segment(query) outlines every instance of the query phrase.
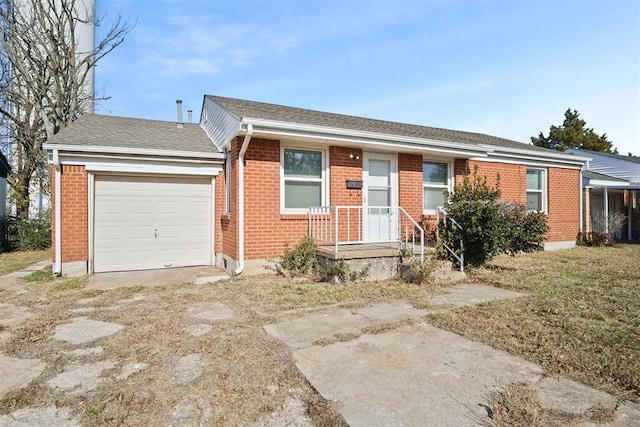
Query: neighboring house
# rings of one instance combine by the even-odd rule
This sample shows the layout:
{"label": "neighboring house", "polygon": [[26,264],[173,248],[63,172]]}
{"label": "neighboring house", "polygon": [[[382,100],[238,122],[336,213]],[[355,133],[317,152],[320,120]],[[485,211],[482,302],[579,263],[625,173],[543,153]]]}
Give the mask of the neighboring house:
{"label": "neighboring house", "polygon": [[565,153],[590,158],[583,176],[582,186],[584,207],[584,232],[590,232],[593,228],[593,217],[604,213],[604,217],[608,218],[610,213],[618,213],[626,216],[626,222],[621,228],[613,230],[605,223],[605,231],[615,234],[618,240],[640,241],[640,157],[628,156],[577,149],[568,149]]}
{"label": "neighboring house", "polygon": [[11,170],[10,166],[5,156],[0,151],[0,216],[3,216],[7,214],[7,178],[8,174]]}
{"label": "neighboring house", "polygon": [[309,233],[324,243],[387,243],[409,237],[401,226],[424,216],[433,217],[444,199],[442,192],[460,182],[465,171],[475,169],[494,183],[499,172],[503,199],[529,204],[530,208],[547,212],[550,229],[546,245],[548,249],[572,247],[581,228],[580,191],[581,170],[587,159],[487,135],[390,122],[214,96],[205,96],[199,125],[86,114],[45,144],[55,170],[52,188],[54,211],[55,272],[66,274],[216,264],[233,274],[262,271],[269,260],[281,256],[286,243],[292,245]]}

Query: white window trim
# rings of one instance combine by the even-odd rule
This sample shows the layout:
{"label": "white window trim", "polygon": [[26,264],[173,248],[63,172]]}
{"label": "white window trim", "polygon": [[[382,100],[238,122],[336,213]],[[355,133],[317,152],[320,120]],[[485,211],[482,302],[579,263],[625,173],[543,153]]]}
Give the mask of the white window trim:
{"label": "white window trim", "polygon": [[424,209],[424,188],[435,188],[443,190],[453,191],[452,187],[453,179],[453,166],[451,161],[438,159],[427,158],[423,158],[421,163],[443,163],[447,164],[447,181],[446,185],[438,184],[428,184],[424,182],[424,176],[422,176],[422,207],[424,215],[436,215],[436,209]]}
{"label": "white window trim", "polygon": [[[527,167],[525,173],[525,188],[526,186],[525,196],[529,193],[538,193],[542,194],[542,208],[541,212],[548,214],[548,209],[547,202],[548,198],[547,196],[548,192],[547,183],[547,169],[543,168]],[[542,172],[541,189],[529,189],[526,185],[526,174],[529,170],[538,171]],[[532,212],[537,212],[537,210],[529,210]]]}
{"label": "white window trim", "polygon": [[285,208],[285,186],[284,163],[284,153],[286,149],[293,150],[312,151],[321,153],[321,178],[311,178],[289,177],[286,181],[315,182],[321,182],[321,206],[327,206],[329,198],[329,185],[328,156],[327,149],[295,144],[297,145],[281,145],[280,162],[280,214],[308,214],[308,209],[297,209]]}

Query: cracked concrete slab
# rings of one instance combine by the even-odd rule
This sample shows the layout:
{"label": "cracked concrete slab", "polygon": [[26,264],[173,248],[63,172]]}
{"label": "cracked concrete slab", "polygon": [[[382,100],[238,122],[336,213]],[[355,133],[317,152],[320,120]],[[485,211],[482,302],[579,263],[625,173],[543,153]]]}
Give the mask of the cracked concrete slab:
{"label": "cracked concrete slab", "polygon": [[63,427],[76,427],[80,425],[79,421],[71,415],[71,411],[67,408],[57,408],[49,406],[50,407],[32,408],[26,408],[17,410],[6,415],[0,415],[0,426],[15,427],[50,426]]}
{"label": "cracked concrete slab", "polygon": [[140,372],[148,367],[148,364],[144,363],[134,362],[129,362],[121,368],[121,372],[116,377],[116,379],[121,380],[125,379],[134,374]]}
{"label": "cracked concrete slab", "polygon": [[198,379],[202,374],[208,362],[207,356],[203,354],[190,354],[180,358],[175,366],[173,374],[174,383],[180,385],[184,385],[192,382]]}
{"label": "cracked concrete slab", "polygon": [[211,321],[213,322],[221,320],[229,319],[233,317],[233,311],[227,305],[214,301],[209,301],[207,302],[202,302],[195,304],[188,308],[187,312],[192,317],[203,320]]}
{"label": "cracked concrete slab", "polygon": [[283,341],[292,348],[297,349],[308,347],[319,340],[333,337],[338,334],[346,334],[359,333],[365,328],[375,323],[390,322],[427,315],[426,311],[413,308],[410,304],[402,301],[390,302],[351,310],[338,309],[313,313],[303,317],[276,324],[265,325],[264,329],[271,335]]}
{"label": "cracked concrete slab", "polygon": [[294,354],[296,365],[309,381],[325,398],[339,403],[341,413],[350,426],[387,425],[420,426],[426,425],[459,426],[486,418],[486,413],[478,404],[485,403],[487,391],[491,386],[513,382],[535,382],[544,374],[540,366],[485,345],[465,339],[455,334],[422,323],[418,325],[402,327],[386,333],[361,336],[355,340],[323,346],[314,346],[297,350]]}
{"label": "cracked concrete slab", "polygon": [[195,325],[190,325],[184,329],[190,335],[194,337],[199,337],[207,334],[212,330],[212,326],[208,324],[193,324]]}
{"label": "cracked concrete slab", "polygon": [[188,422],[189,424],[194,423],[194,425],[210,425],[213,414],[213,406],[207,400],[200,396],[197,400],[192,399],[184,399],[181,401],[173,408],[172,415],[174,419],[179,420],[181,425]]}
{"label": "cracked concrete slab", "polygon": [[601,405],[605,407],[615,407],[616,402],[616,398],[608,393],[602,392],[586,385],[563,377],[545,377],[536,386],[537,396],[542,407],[549,409],[559,410],[567,413],[579,415],[583,413],[594,406]]}
{"label": "cracked concrete slab", "polygon": [[93,363],[78,365],[69,365],[65,371],[46,382],[49,387],[53,389],[57,389],[70,394],[80,394],[95,389],[104,379],[99,376],[104,370],[112,368],[116,365],[116,361],[107,360]]}
{"label": "cracked concrete slab", "polygon": [[73,344],[84,344],[116,333],[122,330],[124,326],[114,323],[93,320],[83,317],[76,317],[69,323],[57,326],[53,338]]}
{"label": "cracked concrete slab", "polygon": [[46,363],[38,359],[22,359],[9,357],[0,353],[0,398],[12,391],[23,387],[27,385],[42,373],[46,366]]}
{"label": "cracked concrete slab", "polygon": [[34,314],[26,307],[21,306],[8,303],[0,303],[0,325],[7,327],[11,327],[18,326],[26,320],[34,316]]}
{"label": "cracked concrete slab", "polygon": [[512,299],[525,296],[525,294],[491,286],[472,284],[455,285],[446,289],[448,293],[435,296],[431,299],[431,303],[436,304],[443,304],[458,306],[471,306],[502,299]]}

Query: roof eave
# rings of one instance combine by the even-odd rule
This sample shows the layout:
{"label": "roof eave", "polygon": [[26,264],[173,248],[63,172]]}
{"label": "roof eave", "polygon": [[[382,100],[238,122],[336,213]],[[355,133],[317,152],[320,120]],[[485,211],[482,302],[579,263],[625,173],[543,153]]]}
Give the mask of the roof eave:
{"label": "roof eave", "polygon": [[157,149],[146,149],[126,147],[95,146],[83,145],[75,145],[51,143],[44,143],[43,148],[48,151],[58,150],[64,152],[69,152],[78,153],[134,155],[161,157],[193,158],[217,160],[223,160],[225,157],[223,153],[216,153],[188,151],[180,151]]}
{"label": "roof eave", "polygon": [[277,136],[310,138],[327,142],[332,141],[337,141],[382,147],[408,149],[416,151],[435,151],[469,157],[475,156],[484,157],[494,149],[471,144],[423,138],[403,136],[398,135],[331,127],[261,119],[256,118],[244,117],[241,122],[242,130],[246,132],[246,128],[250,123],[253,127],[254,134],[258,133]]}
{"label": "roof eave", "polygon": [[570,165],[584,167],[592,158],[564,154],[557,152],[548,152],[514,148],[510,147],[497,146],[485,144],[480,144],[482,147],[491,148],[491,156],[498,156],[506,158],[511,158],[525,160],[550,161],[554,163]]}

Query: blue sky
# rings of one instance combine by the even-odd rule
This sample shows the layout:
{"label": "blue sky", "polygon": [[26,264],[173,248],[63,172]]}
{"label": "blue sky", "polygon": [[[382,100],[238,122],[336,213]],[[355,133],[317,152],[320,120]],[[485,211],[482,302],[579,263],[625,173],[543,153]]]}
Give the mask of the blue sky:
{"label": "blue sky", "polygon": [[99,103],[97,113],[165,120],[176,120],[175,99],[183,99],[185,111],[192,108],[197,122],[204,93],[430,126],[486,133],[528,143],[531,137],[549,130],[550,125],[561,125],[567,108],[576,109],[591,128],[600,134],[605,133],[622,154],[640,155],[640,2],[634,0],[584,1],[509,1],[303,0],[217,1],[195,0],[96,0],[98,15],[106,15],[103,28],[119,14],[135,26],[123,44],[100,62],[96,72],[96,90],[112,98]]}

